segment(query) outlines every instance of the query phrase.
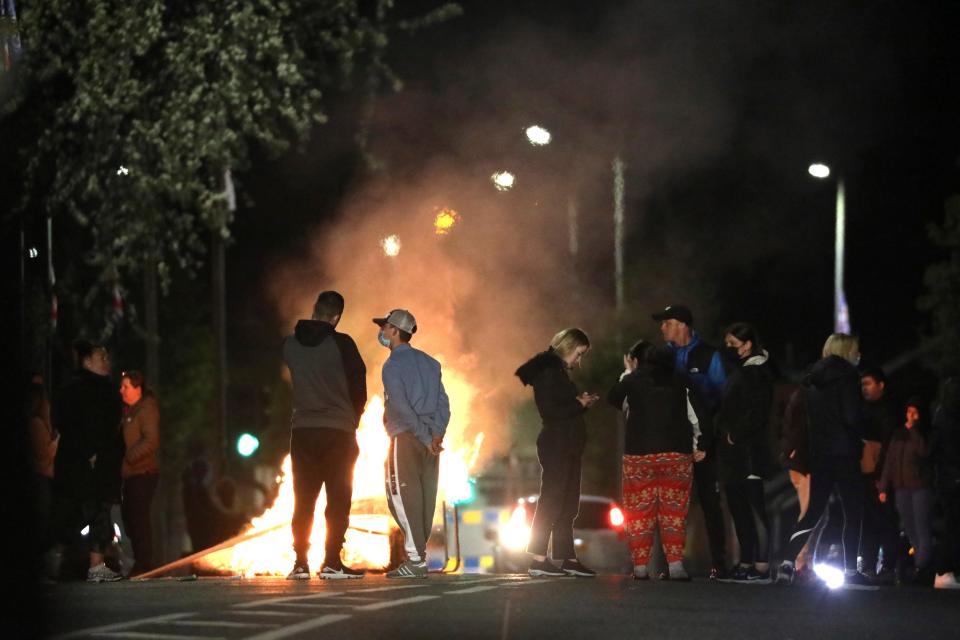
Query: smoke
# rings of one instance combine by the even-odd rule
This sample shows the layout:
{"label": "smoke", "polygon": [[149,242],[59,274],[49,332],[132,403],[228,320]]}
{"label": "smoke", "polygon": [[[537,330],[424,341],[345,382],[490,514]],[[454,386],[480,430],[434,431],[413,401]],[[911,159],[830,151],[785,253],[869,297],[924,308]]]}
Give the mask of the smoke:
{"label": "smoke", "polygon": [[[373,125],[376,151],[388,169],[357,184],[343,200],[336,217],[315,227],[309,252],[282,265],[270,277],[272,296],[285,329],[309,314],[318,291],[333,287],[345,296],[347,306],[339,328],[355,337],[368,366],[370,390],[380,391],[379,371],[389,352],[378,345],[372,319],[398,307],[409,309],[419,321],[413,345],[436,357],[475,393],[458,428],[486,434],[484,456],[500,453],[512,446],[509,427],[512,409],[526,394],[512,372],[529,356],[545,348],[552,334],[566,326],[579,325],[593,336],[608,329],[613,312],[612,160],[619,155],[627,162],[627,233],[642,231],[654,240],[677,235],[669,220],[646,219],[641,214],[658,177],[680,166],[693,167],[718,152],[730,134],[728,105],[720,87],[730,71],[728,55],[710,57],[690,39],[640,41],[629,25],[638,15],[610,15],[589,40],[523,23],[498,31],[495,38],[445,59],[439,54],[437,75],[446,78],[441,90],[422,82],[380,102]],[[642,252],[651,268],[636,269],[628,290],[632,309],[649,310],[709,294],[690,258],[695,251],[678,238],[659,247],[634,242],[627,248],[628,260],[636,266]],[[548,146],[532,147],[522,132],[533,123],[547,127],[554,139]],[[460,218],[447,235],[436,235],[433,225],[438,210],[453,208]],[[516,185],[509,191],[497,191],[489,177],[500,170],[516,174]],[[395,233],[403,244],[398,256],[385,256],[380,240]],[[570,208],[577,210],[576,238],[571,242]],[[444,74],[444,67],[461,69],[460,73]]]}

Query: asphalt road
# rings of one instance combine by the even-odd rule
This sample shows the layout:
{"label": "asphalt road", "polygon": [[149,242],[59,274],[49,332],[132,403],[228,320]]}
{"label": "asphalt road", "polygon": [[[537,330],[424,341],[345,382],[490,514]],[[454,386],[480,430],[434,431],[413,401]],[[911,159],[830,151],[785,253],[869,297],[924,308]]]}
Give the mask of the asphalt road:
{"label": "asphalt road", "polygon": [[828,591],[822,588],[721,584],[696,579],[693,583],[637,582],[625,577],[534,579],[516,575],[432,575],[426,580],[398,582],[371,575],[362,580],[290,582],[278,578],[129,581],[107,584],[68,583],[51,586],[44,595],[50,636],[62,638],[144,638],[196,640],[213,638],[271,640],[282,638],[370,638],[392,640],[411,638],[549,638],[553,640],[580,638],[739,638],[855,639],[960,638],[960,591],[887,587],[881,589]]}

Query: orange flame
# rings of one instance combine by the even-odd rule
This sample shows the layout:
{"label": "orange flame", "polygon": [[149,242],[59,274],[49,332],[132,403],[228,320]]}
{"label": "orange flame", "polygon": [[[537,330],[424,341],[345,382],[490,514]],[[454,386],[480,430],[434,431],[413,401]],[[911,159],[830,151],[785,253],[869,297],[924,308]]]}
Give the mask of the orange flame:
{"label": "orange flame", "polygon": [[[389,447],[389,439],[383,425],[384,403],[380,396],[374,395],[367,405],[356,435],[360,451],[355,467],[353,482],[353,503],[342,558],[347,565],[362,568],[380,569],[388,565],[390,559],[389,530],[395,527],[386,504],[383,476],[384,463]],[[274,531],[209,555],[202,560],[203,564],[219,570],[229,570],[245,575],[283,575],[292,568],[295,557],[292,547],[292,533],[289,526],[293,513],[294,501],[290,455],[282,463],[278,495],[273,505],[259,517],[253,519],[246,533],[254,533],[278,526]],[[455,501],[464,497],[470,472],[475,464],[483,441],[483,432],[467,440],[471,405],[476,395],[475,389],[455,371],[447,370],[444,374],[444,384],[451,401],[451,421],[444,441],[445,451],[441,454],[438,500]],[[318,568],[322,565],[325,534],[324,510],[327,494],[323,489],[317,502],[308,558],[311,567]]]}

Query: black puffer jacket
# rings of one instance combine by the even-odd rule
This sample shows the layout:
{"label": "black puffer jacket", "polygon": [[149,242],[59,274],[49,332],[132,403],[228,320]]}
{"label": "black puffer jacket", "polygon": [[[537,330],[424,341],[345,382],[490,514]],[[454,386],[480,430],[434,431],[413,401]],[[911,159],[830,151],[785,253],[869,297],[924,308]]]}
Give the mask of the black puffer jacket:
{"label": "black puffer jacket", "polygon": [[863,404],[860,386],[860,377],[854,365],[839,356],[829,356],[814,364],[805,377],[803,383],[807,388],[808,411],[810,430],[810,450],[814,464],[828,457],[852,458],[859,461],[863,446]]}
{"label": "black puffer jacket", "polygon": [[716,420],[719,441],[718,452],[721,480],[725,482],[736,482],[744,480],[751,474],[766,479],[773,471],[773,462],[769,444],[769,428],[773,389],[773,376],[768,363],[768,357],[765,353],[740,361],[739,367],[731,372]]}
{"label": "black puffer jacket", "polygon": [[643,363],[633,372],[624,376],[608,392],[608,402],[618,409],[626,409],[626,423],[624,453],[630,455],[645,455],[670,452],[689,454],[693,452],[693,429],[688,417],[687,391],[682,382],[669,370],[665,371]]}
{"label": "black puffer jacket", "polygon": [[579,391],[568,375],[565,363],[552,348],[537,354],[517,369],[515,373],[524,385],[532,385],[534,392],[534,399],[543,424],[541,438],[548,437],[563,443],[573,451],[583,451],[585,441],[586,427],[583,415],[586,409],[577,398]]}

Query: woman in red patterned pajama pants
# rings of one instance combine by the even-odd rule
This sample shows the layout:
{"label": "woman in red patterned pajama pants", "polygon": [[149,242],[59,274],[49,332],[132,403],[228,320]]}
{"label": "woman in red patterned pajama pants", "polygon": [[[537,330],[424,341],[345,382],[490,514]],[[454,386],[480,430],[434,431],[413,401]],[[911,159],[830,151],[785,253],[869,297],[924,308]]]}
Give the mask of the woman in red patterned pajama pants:
{"label": "woman in red patterned pajama pants", "polygon": [[640,341],[624,357],[625,371],[608,396],[609,403],[624,411],[626,416],[626,430],[623,461],[623,505],[626,517],[625,528],[633,557],[634,579],[649,579],[648,567],[655,529],[659,527],[662,545],[668,562],[668,572],[660,577],[676,580],[690,580],[689,575],[683,566],[687,514],[695,459],[702,459],[704,454],[695,450],[700,432],[698,421],[688,399],[685,387],[674,375],[670,361],[651,343]]}

